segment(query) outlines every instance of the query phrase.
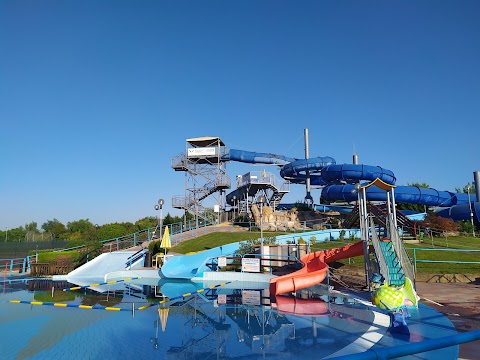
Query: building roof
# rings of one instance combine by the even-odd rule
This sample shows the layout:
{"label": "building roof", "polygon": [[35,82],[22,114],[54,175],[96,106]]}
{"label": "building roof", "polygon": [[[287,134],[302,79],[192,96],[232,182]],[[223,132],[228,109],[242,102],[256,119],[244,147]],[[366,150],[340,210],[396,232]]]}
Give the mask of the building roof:
{"label": "building roof", "polygon": [[186,140],[186,142],[193,146],[198,147],[219,146],[225,146],[225,145],[222,140],[218,137],[199,137],[197,138],[191,138]]}
{"label": "building roof", "polygon": [[391,189],[396,187],[395,185],[391,185],[383,181],[379,178],[376,178],[375,180],[366,185],[361,187],[361,188],[365,188],[365,189],[371,186],[376,186],[381,189],[385,191],[390,191]]}

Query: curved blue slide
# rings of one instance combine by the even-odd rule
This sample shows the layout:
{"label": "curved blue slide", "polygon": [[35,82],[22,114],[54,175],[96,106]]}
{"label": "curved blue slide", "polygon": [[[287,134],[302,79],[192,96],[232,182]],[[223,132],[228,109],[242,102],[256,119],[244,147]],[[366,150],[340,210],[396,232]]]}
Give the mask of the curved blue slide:
{"label": "curved blue slide", "polygon": [[[357,200],[354,184],[360,181],[373,181],[376,177],[387,183],[393,185],[397,182],[393,172],[378,166],[347,164],[337,164],[332,157],[317,157],[306,160],[302,159],[289,158],[284,156],[266,153],[258,153],[233,149],[221,159],[225,161],[233,161],[256,164],[274,164],[281,166],[280,175],[293,183],[305,183],[308,170],[311,185],[318,186],[325,186],[322,190],[322,198],[328,201],[336,201],[340,200],[349,202]],[[438,215],[456,220],[466,220],[470,218],[470,207],[468,194],[437,190],[432,188],[422,188],[414,186],[398,186],[394,189],[396,202],[450,208],[437,212]],[[386,201],[386,192],[372,185],[372,187],[367,188],[367,199],[373,201]],[[469,195],[476,219],[480,222],[480,203],[477,203],[476,195]],[[227,202],[231,201],[232,192],[227,197]]]}
{"label": "curved blue slide", "polygon": [[211,259],[220,256],[225,256],[233,254],[239,248],[239,243],[233,243],[224,245],[197,253],[185,255],[175,256],[169,259],[162,267],[160,271],[162,277],[166,278],[189,279],[200,276],[206,271],[210,270],[208,264]]}

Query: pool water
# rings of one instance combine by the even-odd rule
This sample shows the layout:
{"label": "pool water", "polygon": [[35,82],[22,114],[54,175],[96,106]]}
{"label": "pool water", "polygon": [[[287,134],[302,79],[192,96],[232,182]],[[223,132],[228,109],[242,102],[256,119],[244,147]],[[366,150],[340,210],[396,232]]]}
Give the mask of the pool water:
{"label": "pool water", "polygon": [[[275,303],[271,303],[267,284],[232,283],[218,286],[187,281],[165,281],[153,282],[143,278],[130,283],[116,284],[101,293],[87,288],[75,291],[61,291],[73,284],[15,279],[4,284],[0,299],[0,359],[218,359],[319,359],[361,352],[371,348],[400,345],[455,334],[455,330],[449,320],[434,310],[421,304],[418,310],[410,312],[412,316],[408,321],[411,336],[389,334],[389,316],[356,296],[329,291],[325,286],[316,286],[297,293],[295,297],[279,297]],[[457,359],[458,346],[415,355],[422,359]],[[31,301],[48,303],[52,305],[31,305]],[[70,307],[55,306],[51,303],[69,305]],[[94,307],[90,309],[78,308],[81,305]],[[27,303],[13,303],[12,300],[19,300]]]}

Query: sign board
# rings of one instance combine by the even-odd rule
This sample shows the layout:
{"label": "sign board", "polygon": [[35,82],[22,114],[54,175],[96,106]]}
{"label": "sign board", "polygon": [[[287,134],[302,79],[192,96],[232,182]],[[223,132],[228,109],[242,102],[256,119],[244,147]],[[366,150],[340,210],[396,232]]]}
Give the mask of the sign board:
{"label": "sign board", "polygon": [[223,267],[227,266],[227,258],[225,257],[219,257],[218,260],[218,265],[219,267]]}
{"label": "sign board", "polygon": [[242,293],[242,304],[249,305],[259,305],[261,304],[261,300],[260,291],[252,290],[243,290]]}
{"label": "sign board", "polygon": [[250,182],[250,173],[247,173],[243,175],[242,174],[241,181],[242,184],[246,184]]}
{"label": "sign board", "polygon": [[201,148],[188,148],[187,151],[187,157],[200,157],[215,156],[216,154],[216,148],[214,147],[203,147]]}
{"label": "sign board", "polygon": [[220,206],[218,204],[214,204],[214,211],[215,213],[219,213],[220,211]]}
{"label": "sign board", "polygon": [[260,272],[260,259],[256,258],[242,258],[242,271],[245,272]]}
{"label": "sign board", "polygon": [[226,294],[218,294],[218,299],[217,297],[218,304],[226,304],[227,302],[227,298]]}

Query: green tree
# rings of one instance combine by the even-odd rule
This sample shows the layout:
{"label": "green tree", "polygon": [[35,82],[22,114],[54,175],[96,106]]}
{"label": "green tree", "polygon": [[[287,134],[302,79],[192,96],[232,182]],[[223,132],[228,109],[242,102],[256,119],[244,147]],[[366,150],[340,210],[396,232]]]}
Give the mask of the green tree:
{"label": "green tree", "polygon": [[26,233],[25,229],[21,226],[17,228],[8,229],[7,236],[7,241],[10,242],[22,242],[25,240],[25,236],[27,232]]}
{"label": "green tree", "polygon": [[300,201],[296,201],[294,204],[294,207],[299,211],[311,211],[312,209],[312,208],[308,206],[309,205],[305,203]]}
{"label": "green tree", "polygon": [[81,233],[87,233],[89,229],[94,228],[95,228],[94,224],[93,224],[88,220],[90,219],[81,219],[79,220],[67,223],[67,229],[72,233],[78,232]]}
{"label": "green tree", "polygon": [[52,233],[54,238],[58,239],[67,238],[68,233],[67,229],[64,224],[55,218],[52,220],[48,220],[43,224],[42,224],[41,228],[46,232]]}
{"label": "green tree", "polygon": [[175,222],[175,219],[169,214],[171,213],[167,213],[164,218],[163,221],[163,225],[167,225],[171,224]]}
{"label": "green tree", "polygon": [[138,231],[151,228],[156,226],[158,221],[156,217],[150,216],[152,217],[146,217],[136,221],[135,224],[137,228]]}
{"label": "green tree", "polygon": [[472,183],[466,183],[468,184],[464,186],[463,189],[457,188],[455,188],[455,192],[460,193],[464,193],[469,194],[467,193],[474,194],[475,194],[475,185],[472,181]]}
{"label": "green tree", "polygon": [[39,233],[39,231],[37,227],[37,222],[32,222],[30,223],[25,225],[25,231],[28,232]]}
{"label": "green tree", "polygon": [[98,231],[98,238],[101,240],[106,240],[124,236],[124,235],[128,234],[127,227],[123,224],[118,223],[114,223],[112,224],[107,224],[102,226]]}

